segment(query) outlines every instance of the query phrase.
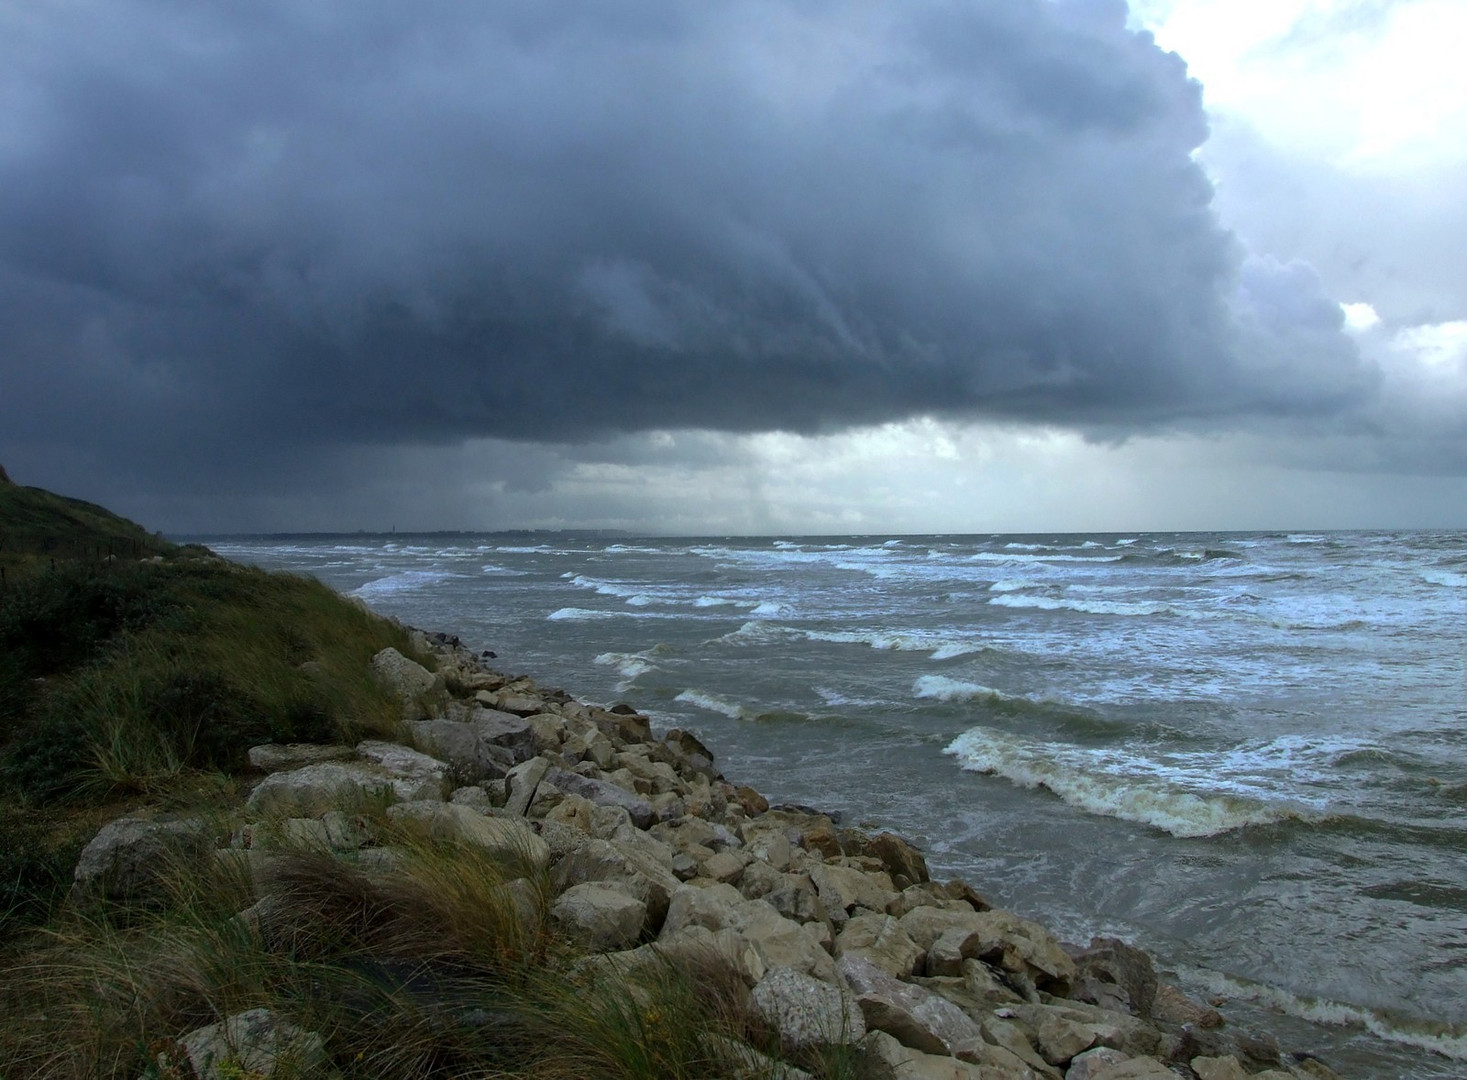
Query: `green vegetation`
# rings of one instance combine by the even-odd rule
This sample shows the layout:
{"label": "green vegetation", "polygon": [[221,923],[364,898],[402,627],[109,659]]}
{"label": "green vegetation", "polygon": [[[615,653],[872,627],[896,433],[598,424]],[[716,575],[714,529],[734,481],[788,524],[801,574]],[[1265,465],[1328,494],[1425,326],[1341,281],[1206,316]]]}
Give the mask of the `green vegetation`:
{"label": "green vegetation", "polygon": [[[44,920],[64,892],[77,851],[106,816],[140,805],[174,805],[227,797],[249,746],[264,741],[335,741],[391,732],[400,708],[368,676],[369,657],[387,645],[407,649],[406,633],[312,580],[239,567],[198,548],[178,548],[93,505],[0,481],[0,530],[10,571],[0,591],[0,826],[8,840],[0,851],[0,932]],[[144,558],[116,558],[125,545]],[[94,558],[111,547],[114,558]]]}
{"label": "green vegetation", "polygon": [[[264,741],[348,742],[396,732],[402,708],[370,679],[370,658],[387,645],[411,653],[407,632],[311,580],[235,566],[200,549],[175,549],[94,507],[7,484],[0,473],[0,526],[16,568],[0,593],[0,1037],[0,1079],[113,1077],[188,1080],[196,1076],[179,1039],[246,1010],[265,1008],[311,1036],[276,1059],[273,1077],[412,1078],[444,1077],[603,1078],[611,1080],[786,1076],[775,1037],[751,1019],[746,989],[710,958],[707,974],[678,970],[653,956],[633,971],[589,955],[555,931],[547,912],[554,895],[545,870],[530,858],[425,837],[389,815],[390,796],[344,807],[345,816],[373,845],[356,852],[295,843],[283,822],[244,826],[241,805],[246,748]],[[68,896],[79,851],[103,823],[123,815],[172,809],[207,818],[218,846],[204,860],[170,862],[164,895],[142,904],[72,902]],[[824,1080],[862,1076],[854,1053],[830,1049],[799,1064]],[[59,518],[38,526],[35,508],[68,508],[71,546],[45,544]],[[264,1075],[247,1061],[227,1059],[210,1075],[248,1080]],[[94,553],[131,534],[144,558],[97,558]]]}
{"label": "green vegetation", "polygon": [[65,560],[80,560],[99,563],[107,559],[134,559],[177,554],[181,549],[132,522],[91,503],[62,496],[38,488],[15,485],[0,466],[0,568],[7,578],[30,575],[35,569]]}

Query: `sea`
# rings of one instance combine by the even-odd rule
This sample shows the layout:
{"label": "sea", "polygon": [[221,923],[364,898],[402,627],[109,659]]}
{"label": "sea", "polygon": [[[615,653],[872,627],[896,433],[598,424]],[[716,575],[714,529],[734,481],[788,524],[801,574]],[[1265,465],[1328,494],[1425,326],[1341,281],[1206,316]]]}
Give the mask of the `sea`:
{"label": "sea", "polygon": [[1103,933],[1141,944],[1190,992],[1219,1002],[1229,1021],[1273,1030],[1285,1046],[1314,1052],[1348,1077],[1467,1077],[1467,532],[1394,532],[640,538],[568,533],[212,537],[204,541],[230,559],[314,576],[384,613],[498,654],[493,665],[594,702],[629,702],[661,728],[689,728],[711,747],[726,775],[780,801],[840,812],[845,823],[900,831],[924,848],[936,876],[964,876],[995,903],[1044,922],[1075,943]]}

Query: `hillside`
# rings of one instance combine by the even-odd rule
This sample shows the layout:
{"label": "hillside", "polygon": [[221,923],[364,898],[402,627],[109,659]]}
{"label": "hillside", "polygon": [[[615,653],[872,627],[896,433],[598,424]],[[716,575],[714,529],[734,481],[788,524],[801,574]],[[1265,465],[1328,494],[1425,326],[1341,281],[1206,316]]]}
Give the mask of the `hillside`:
{"label": "hillside", "polygon": [[137,558],[173,554],[178,547],[149,532],[139,525],[90,502],[59,495],[37,487],[16,485],[0,466],[0,567],[9,570],[24,568],[39,561],[67,559],[104,560],[110,555],[117,558]]}

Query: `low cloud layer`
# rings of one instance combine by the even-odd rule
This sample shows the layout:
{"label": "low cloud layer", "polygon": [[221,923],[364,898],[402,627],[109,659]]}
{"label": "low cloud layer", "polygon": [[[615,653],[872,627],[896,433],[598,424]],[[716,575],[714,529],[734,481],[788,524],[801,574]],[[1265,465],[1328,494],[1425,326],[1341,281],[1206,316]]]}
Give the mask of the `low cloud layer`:
{"label": "low cloud layer", "polygon": [[106,462],[144,478],[282,477],[334,447],[448,443],[474,438],[571,443],[660,428],[821,433],[922,415],[1045,423],[1112,437],[1177,425],[1340,415],[1373,397],[1379,378],[1308,266],[1249,256],[1215,219],[1210,184],[1190,155],[1208,135],[1199,90],[1180,59],[1125,28],[1125,5],[1111,0],[879,0],[869,3],[516,0],[483,5],[352,0],[193,6],[158,0],[83,1],[0,13],[0,451]]}

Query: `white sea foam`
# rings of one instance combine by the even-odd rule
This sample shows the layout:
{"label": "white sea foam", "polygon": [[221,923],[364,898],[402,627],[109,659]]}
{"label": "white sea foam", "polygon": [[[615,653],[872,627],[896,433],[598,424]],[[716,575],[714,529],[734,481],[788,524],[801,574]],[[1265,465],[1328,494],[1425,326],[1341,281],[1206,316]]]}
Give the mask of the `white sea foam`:
{"label": "white sea foam", "polygon": [[744,706],[725,697],[709,692],[692,689],[687,689],[678,694],[674,700],[693,705],[735,719],[745,718],[748,714]]}
{"label": "white sea foam", "polygon": [[958,758],[965,770],[1001,776],[1020,787],[1046,789],[1068,803],[1091,813],[1151,825],[1179,837],[1209,837],[1245,827],[1298,818],[1323,816],[1322,809],[1297,798],[1283,803],[1267,797],[1271,784],[1246,782],[1247,772],[1227,779],[1230,768],[1246,767],[1245,755],[1183,754],[1149,758],[1118,748],[1091,749],[1063,743],[1023,740],[995,731],[975,727],[957,737],[944,751]]}
{"label": "white sea foam", "polygon": [[763,601],[753,608],[751,614],[762,617],[779,616],[792,614],[793,610],[789,605],[778,601]]}
{"label": "white sea foam", "polygon": [[1282,988],[1240,979],[1217,971],[1183,967],[1177,972],[1185,981],[1198,987],[1207,995],[1247,1001],[1319,1024],[1340,1027],[1360,1027],[1384,1041],[1413,1047],[1437,1054],[1452,1060],[1467,1061],[1467,1031],[1440,1023],[1405,1026],[1362,1006],[1325,999],[1300,996]]}
{"label": "white sea foam", "polygon": [[828,643],[865,645],[878,650],[905,652],[930,652],[933,659],[947,659],[981,651],[984,645],[975,641],[950,638],[944,635],[911,631],[901,631],[866,629],[846,631],[797,630],[791,629],[791,633],[808,640]]}
{"label": "white sea foam", "polygon": [[758,603],[751,601],[744,601],[728,597],[704,595],[696,598],[693,602],[693,606],[700,608],[710,608],[728,606],[740,606],[755,607]]}
{"label": "white sea foam", "polygon": [[393,574],[368,582],[353,590],[352,595],[367,599],[383,597],[425,588],[458,575],[443,571],[411,570]]}
{"label": "white sea foam", "polygon": [[1016,592],[1031,588],[1039,587],[1043,584],[1035,579],[1027,578],[1005,578],[994,582],[989,587],[989,591],[999,593]]}
{"label": "white sea foam", "polygon": [[563,607],[546,616],[549,621],[587,621],[616,618],[625,614],[620,612],[592,610],[574,607]]}
{"label": "white sea foam", "polygon": [[966,701],[984,699],[1007,700],[1009,696],[996,689],[980,684],[938,675],[926,675],[918,678],[913,685],[913,693],[918,698],[948,702]]}
{"label": "white sea foam", "polygon": [[1420,572],[1420,576],[1429,583],[1450,588],[1467,588],[1467,574],[1449,571],[1427,569]]}
{"label": "white sea foam", "polygon": [[1133,602],[1071,599],[1046,596],[1020,595],[1013,593],[1001,593],[987,601],[991,605],[1019,609],[1060,610],[1070,610],[1083,613],[1134,616],[1147,616],[1161,614],[1180,614],[1177,610],[1162,602]]}

